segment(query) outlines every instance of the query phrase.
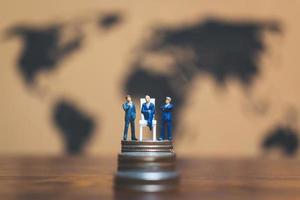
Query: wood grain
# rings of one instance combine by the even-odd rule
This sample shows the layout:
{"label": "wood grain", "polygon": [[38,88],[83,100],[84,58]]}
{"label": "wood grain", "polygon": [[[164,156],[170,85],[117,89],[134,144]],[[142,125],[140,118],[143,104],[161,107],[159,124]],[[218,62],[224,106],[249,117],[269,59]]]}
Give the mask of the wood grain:
{"label": "wood grain", "polygon": [[253,159],[187,159],[179,157],[177,165],[178,169],[181,174],[181,181],[177,192],[171,193],[147,194],[125,193],[113,190],[113,176],[117,168],[117,156],[112,158],[94,157],[0,157],[0,200],[21,199],[53,199],[57,200],[62,199],[87,199],[91,200],[96,199],[200,199],[268,199],[272,200],[283,199],[300,199],[300,160],[275,160]]}

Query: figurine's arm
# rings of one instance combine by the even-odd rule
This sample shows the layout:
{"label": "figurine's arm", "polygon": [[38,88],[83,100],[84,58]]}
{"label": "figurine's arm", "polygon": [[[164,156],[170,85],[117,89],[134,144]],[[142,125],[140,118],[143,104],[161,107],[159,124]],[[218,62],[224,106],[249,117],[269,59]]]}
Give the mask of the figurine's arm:
{"label": "figurine's arm", "polygon": [[148,112],[146,109],[146,105],[145,107],[143,103],[142,107],[141,112],[142,113],[144,114]]}
{"label": "figurine's arm", "polygon": [[169,104],[169,105],[165,107],[165,111],[171,111],[173,109],[173,105],[171,104]]}
{"label": "figurine's arm", "polygon": [[124,103],[123,106],[124,111],[127,111],[128,110],[130,106],[126,103]]}
{"label": "figurine's arm", "polygon": [[173,105],[171,104],[167,105],[169,106],[164,106],[166,105],[161,106],[161,110],[164,111],[171,111],[173,109]]}

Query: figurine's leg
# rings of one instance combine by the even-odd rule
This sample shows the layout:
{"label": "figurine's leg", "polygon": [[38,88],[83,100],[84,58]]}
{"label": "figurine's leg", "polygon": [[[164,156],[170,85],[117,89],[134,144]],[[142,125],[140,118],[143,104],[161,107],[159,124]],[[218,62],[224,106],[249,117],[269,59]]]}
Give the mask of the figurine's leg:
{"label": "figurine's leg", "polygon": [[123,136],[123,140],[127,140],[127,136],[129,124],[129,121],[127,120],[125,120],[125,124]]}
{"label": "figurine's leg", "polygon": [[165,122],[166,121],[162,120],[161,126],[160,139],[163,140],[165,139],[164,132],[165,134]]}
{"label": "figurine's leg", "polygon": [[135,134],[135,121],[134,120],[130,122],[131,128],[131,139],[133,140],[137,140]]}
{"label": "figurine's leg", "polygon": [[171,140],[172,140],[172,132],[171,134],[172,128],[172,122],[171,121],[167,121],[167,127],[168,131],[167,129],[168,133],[168,139]]}
{"label": "figurine's leg", "polygon": [[152,121],[153,119],[150,115],[147,121],[147,123],[149,127],[150,131],[152,131]]}

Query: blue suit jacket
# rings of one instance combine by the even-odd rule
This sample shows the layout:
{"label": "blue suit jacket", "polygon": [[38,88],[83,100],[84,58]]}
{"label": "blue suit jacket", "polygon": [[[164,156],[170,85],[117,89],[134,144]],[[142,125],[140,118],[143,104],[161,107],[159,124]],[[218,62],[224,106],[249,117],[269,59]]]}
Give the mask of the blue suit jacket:
{"label": "blue suit jacket", "polygon": [[123,104],[123,108],[125,112],[125,121],[131,121],[135,120],[136,116],[136,109],[134,104],[132,102],[132,106],[130,106],[127,102]]}
{"label": "blue suit jacket", "polygon": [[145,120],[148,120],[150,117],[150,120],[153,119],[153,115],[155,114],[155,108],[154,104],[150,102],[149,108],[148,109],[146,103],[143,103],[141,111],[143,113]]}
{"label": "blue suit jacket", "polygon": [[172,119],[172,114],[171,112],[173,108],[173,104],[166,105],[166,104],[162,106],[161,105],[162,116],[162,120],[165,121],[171,121]]}

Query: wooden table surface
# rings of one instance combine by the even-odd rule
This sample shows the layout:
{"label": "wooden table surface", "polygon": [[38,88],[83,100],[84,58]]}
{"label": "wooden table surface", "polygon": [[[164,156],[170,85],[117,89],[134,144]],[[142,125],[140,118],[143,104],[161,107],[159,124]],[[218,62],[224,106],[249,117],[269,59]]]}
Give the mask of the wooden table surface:
{"label": "wooden table surface", "polygon": [[268,199],[272,200],[283,199],[291,199],[295,200],[300,199],[300,160],[275,160],[253,159],[192,159],[178,158],[177,168],[181,174],[181,181],[177,192],[153,194],[133,193],[126,193],[113,190],[113,176],[116,170],[117,165],[117,161],[116,157],[112,158],[94,157],[0,157],[0,200],[21,199],[39,200],[48,199],[70,199],[74,200],[79,199],[87,200],[100,199],[209,199]]}

